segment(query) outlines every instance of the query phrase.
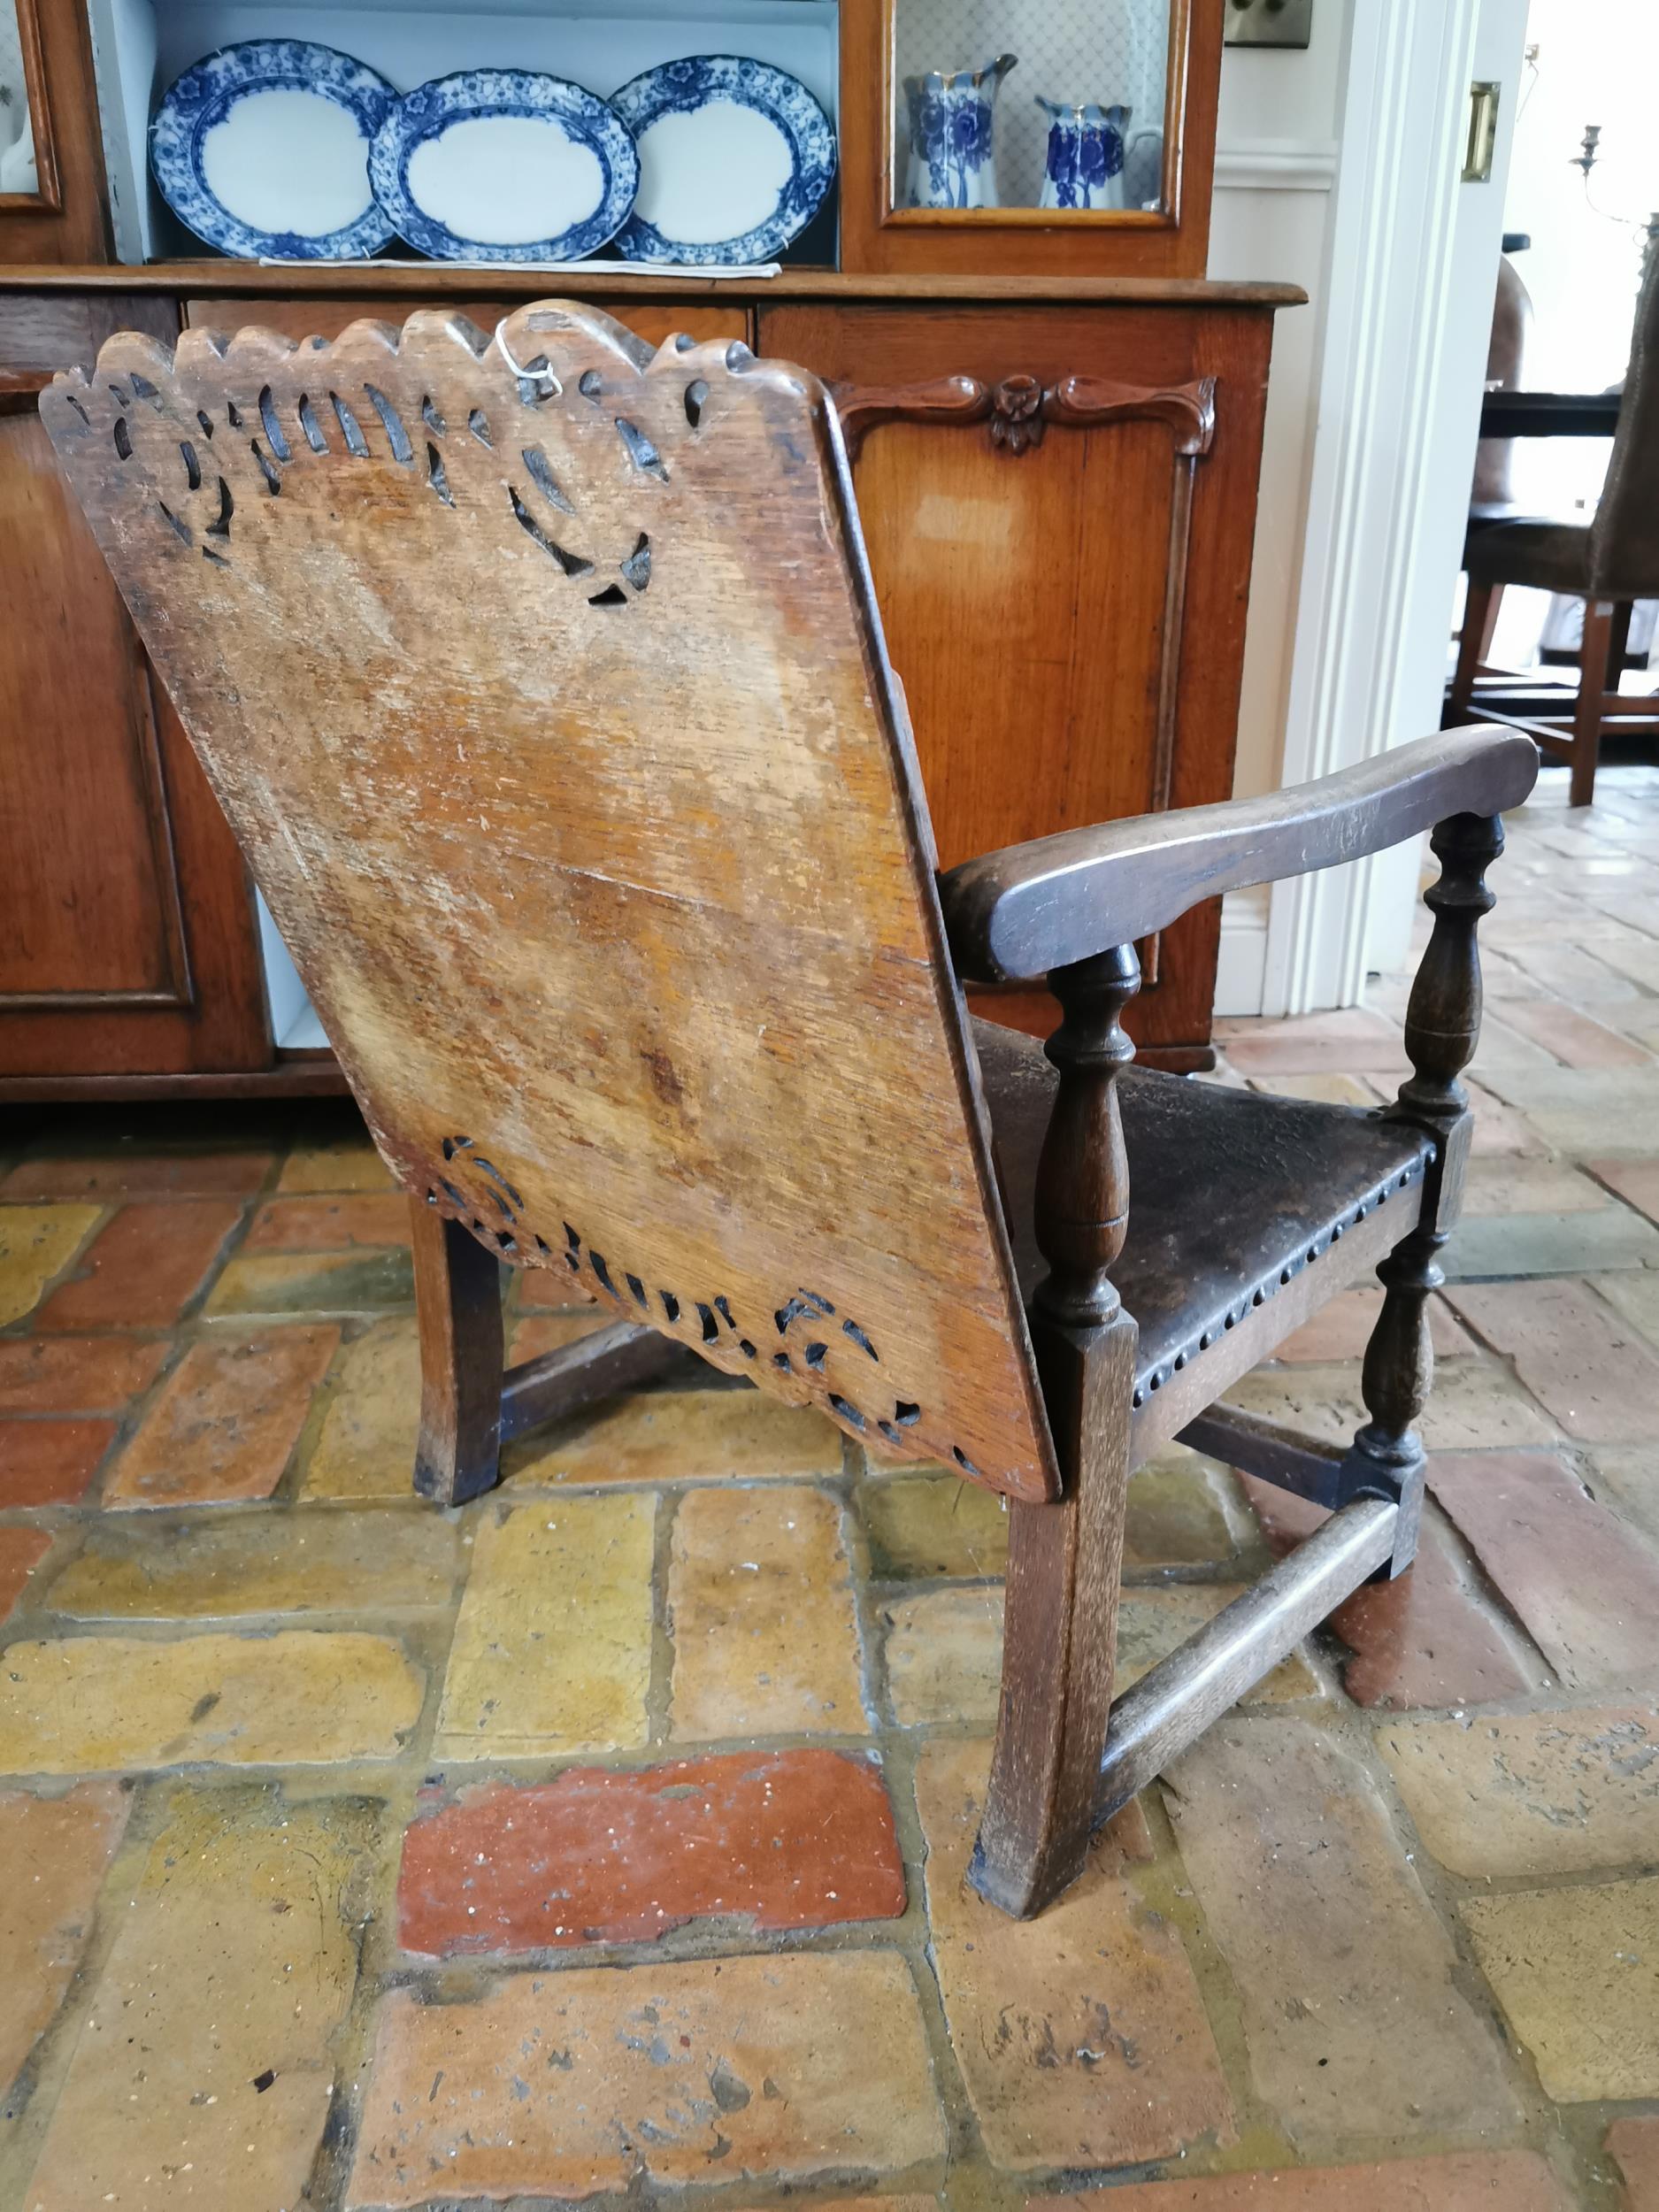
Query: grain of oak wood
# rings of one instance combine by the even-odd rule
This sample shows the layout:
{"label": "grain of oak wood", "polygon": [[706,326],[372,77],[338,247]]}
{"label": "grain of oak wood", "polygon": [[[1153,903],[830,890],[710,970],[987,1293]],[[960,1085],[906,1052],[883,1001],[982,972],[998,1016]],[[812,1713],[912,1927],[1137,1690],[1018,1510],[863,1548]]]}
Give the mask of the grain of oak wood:
{"label": "grain of oak wood", "polygon": [[386,1156],[406,1188],[515,1264],[569,1271],[609,1303],[793,1402],[816,1403],[879,1453],[935,1455],[1019,1497],[1051,1496],[1059,1483],[974,1101],[962,1012],[944,962],[926,821],[881,646],[833,413],[814,378],[719,344],[644,347],[597,310],[552,303],[514,313],[503,334],[518,364],[549,359],[557,374],[520,383],[488,336],[458,315],[416,314],[403,329],[358,322],[335,342],[186,332],[174,358],[149,339],[113,340],[92,380],[59,379],[41,411]]}

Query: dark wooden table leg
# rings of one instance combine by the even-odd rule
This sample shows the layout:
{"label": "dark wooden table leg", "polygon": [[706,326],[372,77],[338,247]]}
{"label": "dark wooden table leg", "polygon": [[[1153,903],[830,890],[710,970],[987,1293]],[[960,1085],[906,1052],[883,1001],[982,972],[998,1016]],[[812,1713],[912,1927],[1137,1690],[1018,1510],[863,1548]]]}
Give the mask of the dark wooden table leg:
{"label": "dark wooden table leg", "polygon": [[504,1354],[500,1263],[467,1230],[414,1199],[412,1233],[422,1378],[420,1424],[414,1478],[416,1492],[445,1505],[457,1505],[492,1487],[497,1479]]}
{"label": "dark wooden table leg", "polygon": [[1586,601],[1580,653],[1580,673],[1573,720],[1573,740],[1570,767],[1570,806],[1592,804],[1604,716],[1604,694],[1617,684],[1617,664],[1610,662],[1616,604],[1593,596]]}

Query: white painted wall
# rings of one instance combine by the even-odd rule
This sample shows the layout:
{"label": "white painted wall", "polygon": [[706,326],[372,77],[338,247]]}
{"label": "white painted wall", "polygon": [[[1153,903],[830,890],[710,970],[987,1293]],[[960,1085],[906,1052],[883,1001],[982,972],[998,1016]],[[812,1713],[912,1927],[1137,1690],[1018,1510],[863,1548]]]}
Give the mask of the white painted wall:
{"label": "white painted wall", "polygon": [[[1213,278],[1294,281],[1309,293],[1309,306],[1281,311],[1276,322],[1240,718],[1234,794],[1251,796],[1279,787],[1299,578],[1317,411],[1317,379],[1324,324],[1331,214],[1343,107],[1350,0],[1314,0],[1312,42],[1307,50],[1236,48],[1224,50],[1209,273]],[[1265,887],[1225,901],[1217,1005],[1218,1014],[1262,1011],[1270,900]]]}
{"label": "white painted wall", "polygon": [[[1448,628],[1466,512],[1525,27],[1524,0],[1315,0],[1315,44],[1304,54],[1230,49],[1224,69],[1221,147],[1210,273],[1235,278],[1290,277],[1309,290],[1311,307],[1280,317],[1248,632],[1237,790],[1260,793],[1354,764],[1436,727]],[[1415,892],[1416,856],[1409,852],[1232,900],[1224,910],[1220,1011],[1294,1012],[1356,1002],[1368,968],[1401,961]],[[1459,183],[1470,81],[1480,75],[1504,86],[1492,182]],[[1335,142],[1336,188],[1317,190]]]}

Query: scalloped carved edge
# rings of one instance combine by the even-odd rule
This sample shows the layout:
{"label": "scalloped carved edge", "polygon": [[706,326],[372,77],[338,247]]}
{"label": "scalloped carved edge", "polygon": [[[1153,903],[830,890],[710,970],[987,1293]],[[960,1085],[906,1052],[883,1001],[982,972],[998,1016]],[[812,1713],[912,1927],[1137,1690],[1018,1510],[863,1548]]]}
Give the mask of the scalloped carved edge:
{"label": "scalloped carved edge", "polygon": [[[69,399],[136,371],[154,383],[165,379],[188,393],[210,387],[219,395],[239,372],[267,381],[273,373],[315,361],[321,371],[368,368],[410,357],[426,365],[432,351],[452,345],[470,372],[494,373],[505,388],[518,385],[490,333],[459,311],[417,311],[400,325],[373,316],[354,319],[334,339],[297,339],[254,322],[233,333],[198,326],[183,330],[174,347],[141,333],[118,332],[106,340],[89,374],[78,366],[55,374],[40,403],[58,427],[70,432],[76,427]],[[654,350],[604,311],[574,301],[554,299],[526,303],[505,318],[501,328],[509,351],[524,368],[550,367],[572,387],[585,367],[608,368],[637,380],[682,377],[689,368],[704,376],[722,373],[752,389],[771,388],[806,400],[814,413],[828,413],[828,393],[818,378],[791,364],[759,359],[742,341],[695,341],[686,334],[672,334]]]}

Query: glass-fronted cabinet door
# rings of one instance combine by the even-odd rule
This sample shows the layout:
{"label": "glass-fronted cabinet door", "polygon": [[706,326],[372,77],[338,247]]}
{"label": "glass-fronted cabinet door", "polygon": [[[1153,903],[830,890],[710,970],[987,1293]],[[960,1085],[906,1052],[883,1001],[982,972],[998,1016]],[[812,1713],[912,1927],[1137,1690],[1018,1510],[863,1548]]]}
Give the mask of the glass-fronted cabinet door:
{"label": "glass-fronted cabinet door", "polygon": [[44,112],[43,78],[38,28],[33,0],[0,0],[0,211],[57,207],[57,185]]}
{"label": "glass-fronted cabinet door", "polygon": [[1223,0],[843,0],[843,268],[951,273],[1202,274],[1205,262]]}

